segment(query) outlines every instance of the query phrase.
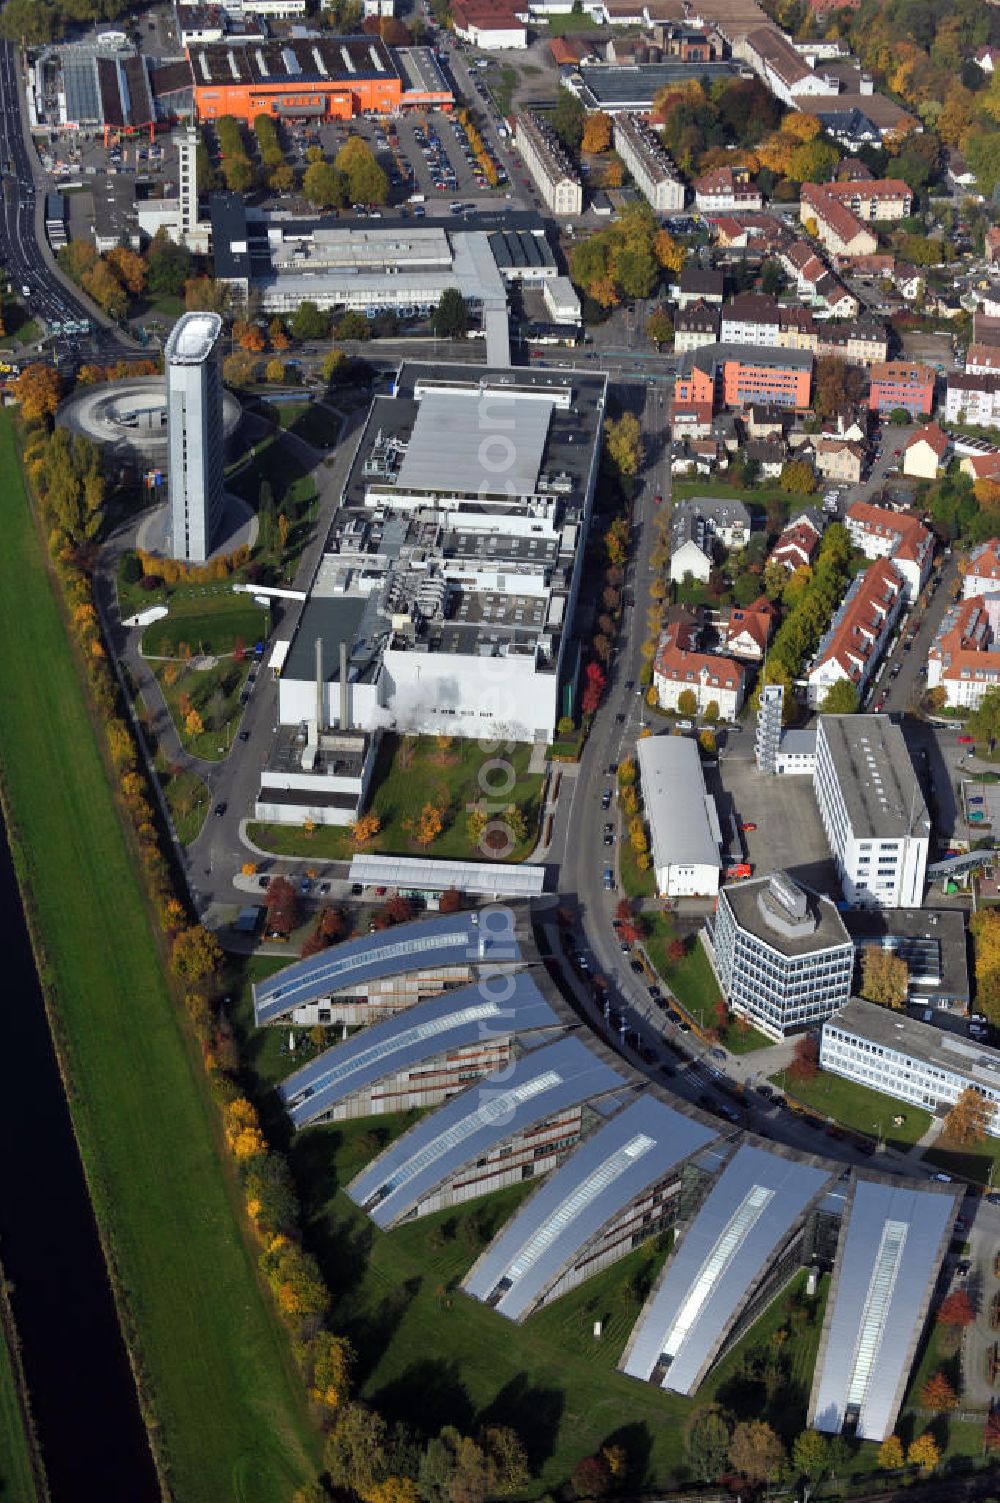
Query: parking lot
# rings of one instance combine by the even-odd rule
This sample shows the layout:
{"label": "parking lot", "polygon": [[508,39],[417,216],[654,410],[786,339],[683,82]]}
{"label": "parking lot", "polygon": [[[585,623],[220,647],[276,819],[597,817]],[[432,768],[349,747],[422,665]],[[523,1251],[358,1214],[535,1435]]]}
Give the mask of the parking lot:
{"label": "parking lot", "polygon": [[970,839],[974,839],[983,834],[989,833],[1000,825],[1000,785],[962,780],[962,808],[967,824]]}
{"label": "parking lot", "polygon": [[737,824],[754,824],[757,829],[742,832],[745,859],[750,862],[756,874],[783,868],[806,885],[822,891],[839,891],[839,881],[818,813],[810,776],[769,777],[759,774],[753,761],[745,756],[722,756],[717,771],[708,773],[709,790],[715,794],[724,838],[731,832],[730,815],[735,817]]}

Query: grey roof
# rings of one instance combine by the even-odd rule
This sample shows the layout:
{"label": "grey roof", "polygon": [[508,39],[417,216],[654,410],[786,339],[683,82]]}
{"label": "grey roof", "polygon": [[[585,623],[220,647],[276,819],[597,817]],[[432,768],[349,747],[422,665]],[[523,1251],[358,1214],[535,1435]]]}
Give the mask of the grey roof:
{"label": "grey roof", "polygon": [[389,1147],[347,1187],[348,1194],[382,1227],[390,1226],[466,1165],[555,1113],[617,1089],[626,1090],[626,1080],[576,1036],[570,1036],[525,1054],[509,1069],[478,1082],[437,1109]]}
{"label": "grey roof", "polygon": [[[838,947],[852,947],[852,942],[844,921],[832,900],[808,891],[783,872],[773,872],[767,876],[727,886],[723,889],[723,900],[729,905],[738,926],[783,956],[798,957]],[[801,919],[785,913],[781,899],[785,884],[802,896]]]}
{"label": "grey roof", "polygon": [[965,916],[961,910],[923,909],[851,909],[844,914],[844,921],[858,952],[871,945],[890,950],[906,959],[910,974],[910,991],[914,1001],[929,995],[937,999],[969,1001],[970,987]]}
{"label": "grey roof", "polygon": [[442,893],[452,886],[467,894],[494,898],[507,897],[530,898],[540,896],[544,888],[546,870],[544,865],[495,861],[453,861],[423,857],[357,855],[352,858],[349,874],[349,881]]}
{"label": "grey roof", "polygon": [[995,1091],[1000,1091],[1000,1050],[857,998],[853,998],[825,1021],[824,1029],[838,1029],[866,1040],[898,1056],[917,1060]]}
{"label": "grey roof", "polygon": [[720,866],[719,844],[708,812],[707,795],[697,745],[693,740],[683,736],[660,735],[641,738],[636,745],[643,798],[651,832],[654,863],[658,868],[676,864]]}
{"label": "grey roof", "polygon": [[[718,1135],[714,1129],[647,1094],[624,1109],[585,1141],[535,1193],[482,1254],[462,1283],[467,1293],[492,1304],[501,1313],[516,1321],[529,1314],[587,1244],[634,1200]],[[498,1286],[504,1289],[499,1299],[491,1300]]]}
{"label": "grey roof", "polygon": [[940,1264],[948,1245],[960,1194],[944,1185],[924,1186],[857,1177],[849,1198],[846,1226],[842,1229],[809,1407],[809,1423],[822,1431],[839,1433],[847,1416],[857,1412],[857,1437],[880,1441],[892,1432]]}
{"label": "grey roof", "polygon": [[418,1064],[479,1042],[564,1026],[566,1019],[560,1018],[543,996],[530,972],[522,971],[509,977],[491,978],[444,993],[366,1028],[341,1044],[324,1052],[290,1076],[278,1090],[294,1127],[300,1129],[353,1095],[386,1078]]}
{"label": "grey roof", "polygon": [[927,808],[900,728],[885,715],[821,715],[818,736],[826,742],[855,837],[893,839],[928,836],[930,826]]}
{"label": "grey roof", "polygon": [[685,1394],[692,1393],[713,1361],[752,1289],[767,1271],[811,1202],[829,1186],[833,1167],[744,1144],[728,1164],[689,1227],[658,1280],[640,1316],[619,1367],[627,1374]]}
{"label": "grey roof", "polygon": [[427,392],[420,401],[397,484],[399,490],[450,491],[475,496],[500,492],[506,495],[529,495],[536,490],[551,414],[551,404],[534,398],[519,397],[495,390],[486,395],[477,391]]}
{"label": "grey roof", "polygon": [[521,954],[510,912],[503,907],[429,918],[346,941],[291,965],[254,986],[255,1021],[259,1025],[269,1023],[296,1008],[353,985],[361,985],[384,977],[434,966],[510,962],[520,960]]}
{"label": "grey roof", "polygon": [[814,356],[810,350],[786,348],[773,348],[727,342],[721,342],[704,346],[697,350],[684,352],[678,365],[678,376],[688,376],[695,367],[712,376],[726,361],[738,361],[753,367],[807,370],[812,370]]}
{"label": "grey roof", "polygon": [[602,106],[624,106],[632,108],[649,108],[662,88],[691,81],[699,82],[706,77],[713,81],[735,76],[739,65],[731,60],[693,63],[677,58],[662,62],[642,64],[613,64],[601,63],[582,66],[579,71],[582,82],[580,94],[586,106],[591,109]]}
{"label": "grey roof", "polygon": [[[340,682],[339,643],[347,642],[349,658],[354,657],[362,634],[361,629],[366,613],[373,625],[378,603],[377,596],[361,594],[329,595],[318,594],[314,588],[302,609],[282,671],[282,676],[289,679],[315,680],[315,644],[318,637],[323,643],[323,674],[325,682]],[[349,662],[349,679],[353,668],[355,676],[361,664]]]}

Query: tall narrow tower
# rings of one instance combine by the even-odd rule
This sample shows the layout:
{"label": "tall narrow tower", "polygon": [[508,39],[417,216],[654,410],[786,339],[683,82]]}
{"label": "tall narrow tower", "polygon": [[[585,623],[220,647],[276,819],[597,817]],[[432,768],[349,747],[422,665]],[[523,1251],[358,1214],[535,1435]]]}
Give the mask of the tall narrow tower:
{"label": "tall narrow tower", "polygon": [[173,557],[200,564],[210,556],[218,533],[223,507],[223,464],[222,389],[216,349],[223,322],[216,312],[185,313],[172,330],[165,348],[169,462],[169,491],[171,510]]}
{"label": "tall narrow tower", "polygon": [[198,236],[197,131],[193,125],[184,126],[174,134],[173,140],[177,150],[179,185],[179,230],[181,240],[187,245]]}
{"label": "tall narrow tower", "polygon": [[772,684],[762,687],[756,725],[755,754],[757,767],[760,772],[771,775],[776,773],[777,754],[781,737],[784,690],[783,685]]}

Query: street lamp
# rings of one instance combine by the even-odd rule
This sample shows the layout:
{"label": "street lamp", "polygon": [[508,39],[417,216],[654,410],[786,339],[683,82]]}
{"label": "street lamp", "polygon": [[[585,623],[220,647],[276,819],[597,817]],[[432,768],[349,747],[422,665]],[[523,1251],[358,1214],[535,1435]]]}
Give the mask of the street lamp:
{"label": "street lamp", "polygon": [[880,1119],[871,1124],[877,1131],[876,1153],[882,1152],[884,1147],[881,1123]]}

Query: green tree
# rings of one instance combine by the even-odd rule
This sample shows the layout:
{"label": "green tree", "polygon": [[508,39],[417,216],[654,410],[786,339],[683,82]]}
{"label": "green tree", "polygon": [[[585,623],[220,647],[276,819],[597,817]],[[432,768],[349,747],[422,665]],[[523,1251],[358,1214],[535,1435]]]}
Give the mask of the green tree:
{"label": "green tree", "polygon": [[605,439],[608,455],[620,475],[631,477],[637,474],[643,459],[643,448],[639,421],[633,413],[626,412],[618,419],[605,424]]}
{"label": "green tree", "polygon": [[373,1487],[385,1480],[389,1473],[387,1425],[381,1416],[358,1402],[351,1402],[338,1410],[324,1447],[324,1467],[333,1486],[349,1494],[364,1496]]}
{"label": "green tree", "polygon": [[586,113],[581,101],[569,90],[561,85],[558,94],[556,104],[550,115],[550,123],[557,136],[570,151],[575,152],[581,147],[585,125]]}
{"label": "green tree", "polygon": [[731,1436],[729,1426],[719,1407],[714,1405],[707,1409],[695,1411],[688,1421],[684,1431],[685,1449],[690,1466],[697,1480],[708,1484],[716,1483],[727,1469]]}
{"label": "green tree", "polygon": [[662,306],[658,306],[647,317],[645,323],[645,332],[648,339],[658,346],[671,343],[674,337],[674,326],[668,310]]}
{"label": "green tree", "polygon": [[171,296],[178,297],[184,292],[184,284],[191,274],[192,257],[189,251],[169,238],[162,227],[154,237],[146,252],[147,274],[147,290],[153,296]]}
{"label": "green tree", "polygon": [[345,176],[350,202],[356,204],[383,204],[388,198],[388,180],[367,143],[359,136],[353,136],[340,148],[336,158],[336,167]]}
{"label": "green tree", "polygon": [[859,708],[859,695],[856,687],[848,678],[842,678],[831,685],[825,694],[819,707],[821,713],[833,715],[849,715],[857,713]]}
{"label": "green tree", "polygon": [[736,1425],[730,1442],[729,1453],[731,1463],[735,1471],[746,1477],[751,1483],[758,1484],[771,1480],[778,1480],[783,1472],[786,1461],[784,1446],[772,1427],[764,1421],[754,1420]]}
{"label": "green tree", "polygon": [[467,332],[469,316],[465,299],[457,288],[445,288],[433,316],[432,323],[434,331],[439,337],[450,338],[463,338]]}
{"label": "green tree", "polygon": [[317,208],[344,207],[349,200],[349,189],[345,175],[329,162],[312,162],[303,173],[302,188],[303,195],[310,204]]}
{"label": "green tree", "polygon": [[329,313],[319,309],[314,301],[304,300],[299,305],[289,324],[290,331],[295,339],[303,341],[325,338],[329,334],[330,320]]}
{"label": "green tree", "polygon": [[802,1431],[795,1439],[792,1452],[793,1465],[798,1474],[815,1484],[819,1482],[829,1469],[829,1449],[827,1439],[817,1431],[810,1428]]}
{"label": "green tree", "polygon": [[781,489],[787,493],[808,495],[813,493],[816,488],[816,477],[811,465],[803,460],[793,460],[785,463],[783,467],[779,483]]}

